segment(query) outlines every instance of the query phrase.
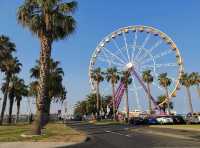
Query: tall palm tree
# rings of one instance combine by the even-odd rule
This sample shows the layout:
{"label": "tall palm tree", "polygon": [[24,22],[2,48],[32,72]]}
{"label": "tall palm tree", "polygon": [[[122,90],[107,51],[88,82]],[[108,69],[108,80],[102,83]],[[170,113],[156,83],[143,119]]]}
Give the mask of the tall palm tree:
{"label": "tall palm tree", "polygon": [[159,84],[159,85],[163,87],[165,90],[165,95],[167,98],[168,99],[167,104],[168,114],[170,114],[170,103],[169,96],[168,87],[171,85],[172,81],[167,75],[167,73],[162,73],[158,76]]}
{"label": "tall palm tree", "polygon": [[97,103],[96,101],[97,111],[97,119],[99,116],[99,111],[100,105],[99,107],[100,102],[99,104],[100,98],[100,94],[99,87],[100,83],[104,80],[103,73],[100,68],[97,68],[93,70],[91,74],[91,78],[96,82],[96,95],[97,101],[96,99]]}
{"label": "tall palm tree", "polygon": [[[13,75],[19,73],[21,71],[21,67],[22,65],[16,57],[12,58],[10,57],[6,59],[5,59],[1,62],[0,67],[1,71],[5,73],[5,83],[3,92],[4,94],[3,104],[1,114],[0,125],[2,124],[4,116],[4,114],[6,106],[8,93],[8,89],[9,87],[10,81]],[[10,96],[11,98],[13,97],[11,96]]]}
{"label": "tall palm tree", "polygon": [[192,85],[195,85],[196,86],[197,92],[200,98],[200,85],[199,87],[200,83],[200,76],[198,72],[192,72],[189,77],[190,77]]}
{"label": "tall palm tree", "polygon": [[124,83],[125,87],[125,94],[126,96],[125,101],[126,115],[126,122],[128,122],[129,116],[129,108],[128,93],[128,84],[129,86],[132,82],[132,78],[130,77],[131,75],[129,71],[123,71],[122,74],[121,81]]}
{"label": "tall palm tree", "polygon": [[[49,116],[50,112],[50,105],[52,101],[64,101],[66,98],[66,90],[62,83],[64,74],[63,70],[60,66],[59,68],[60,63],[59,61],[55,61],[52,59],[50,59],[49,62],[49,73],[47,86],[48,90],[47,98],[45,104],[46,104],[45,107],[44,115],[45,113],[44,123],[42,124],[46,124],[48,121]],[[39,87],[39,83],[38,80],[40,76],[39,70],[40,68],[39,61],[36,61],[36,63],[35,67],[31,68],[30,73],[31,73],[31,77],[35,79],[36,80],[30,83],[29,95],[32,96],[36,97],[36,106],[38,107],[39,105],[37,92]]]}
{"label": "tall palm tree", "polygon": [[106,77],[107,81],[111,83],[112,89],[112,97],[113,111],[113,119],[116,119],[116,114],[115,116],[116,111],[115,106],[115,84],[119,81],[120,77],[118,73],[118,71],[116,67],[112,67],[114,68],[108,68],[106,73]]}
{"label": "tall palm tree", "polygon": [[26,84],[25,86],[25,83],[23,79],[19,78],[18,79],[15,86],[15,100],[17,103],[17,117],[16,121],[19,121],[19,116],[21,103],[22,97],[27,97],[28,95],[28,88]]}
{"label": "tall palm tree", "polygon": [[0,37],[0,64],[3,60],[4,59],[10,57],[11,57],[13,51],[14,52],[16,51],[16,47],[14,43],[10,41],[9,37],[2,35]]}
{"label": "tall palm tree", "polygon": [[189,108],[191,115],[193,112],[192,100],[191,95],[190,88],[192,84],[191,78],[189,74],[187,73],[183,73],[180,79],[180,81],[181,85],[185,87],[186,89],[187,94],[188,98]]}
{"label": "tall palm tree", "polygon": [[[12,59],[12,54],[15,50],[16,52],[16,47],[14,43],[10,41],[9,37],[2,35],[0,37],[0,68],[1,72],[5,73],[7,81],[6,89],[7,89],[9,82],[9,80],[10,76],[6,75],[6,73],[7,75],[6,70],[7,72],[5,64],[8,60],[8,59]],[[0,125],[2,125],[4,114],[7,102],[7,91],[5,91],[3,101],[0,120]]]}
{"label": "tall palm tree", "polygon": [[76,23],[72,15],[76,8],[78,4],[74,1],[70,2],[66,2],[61,0],[25,0],[24,4],[19,7],[17,16],[19,23],[26,27],[34,34],[39,38],[41,46],[40,55],[40,77],[39,82],[38,97],[39,105],[37,109],[37,118],[35,124],[35,134],[41,135],[41,129],[43,125],[44,114],[45,108],[45,103],[47,99],[48,93],[48,89],[47,87],[49,71],[49,66],[48,62],[51,56],[51,49],[53,41],[61,40],[67,37],[72,33],[73,33],[76,27]]}
{"label": "tall palm tree", "polygon": [[[8,123],[10,124],[12,120],[12,112],[14,100],[14,98],[16,98],[17,104],[17,119],[18,121],[19,114],[20,102],[22,98],[22,96],[26,96],[27,95],[26,84],[25,86],[24,81],[25,80],[21,79],[15,75],[10,79],[10,83],[8,89],[8,94],[10,102],[9,111]],[[2,89],[4,93],[5,90],[6,84],[7,83],[3,83]]]}
{"label": "tall palm tree", "polygon": [[148,70],[144,71],[142,75],[143,81],[147,84],[148,96],[148,101],[149,99],[148,104],[149,112],[151,115],[153,110],[152,109],[151,94],[150,85],[153,81],[153,76],[151,74],[151,70]]}

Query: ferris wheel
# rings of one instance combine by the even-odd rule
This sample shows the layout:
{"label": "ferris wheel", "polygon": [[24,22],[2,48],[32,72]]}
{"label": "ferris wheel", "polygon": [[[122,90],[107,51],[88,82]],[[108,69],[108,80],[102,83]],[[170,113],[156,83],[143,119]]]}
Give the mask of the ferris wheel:
{"label": "ferris wheel", "polygon": [[[95,68],[100,67],[103,71],[111,67],[116,67],[120,71],[124,71],[126,67],[130,64],[134,66],[134,71],[137,73],[138,77],[142,77],[143,71],[147,70],[151,70],[152,76],[155,77],[151,87],[151,92],[152,96],[156,97],[163,94],[163,88],[159,85],[158,78],[159,74],[163,73],[167,73],[168,77],[173,81],[169,87],[169,98],[175,97],[177,91],[180,87],[179,80],[183,71],[183,61],[178,48],[171,38],[167,35],[159,30],[152,27],[139,25],[137,26],[130,26],[118,29],[105,37],[97,46],[92,55],[89,66],[89,76],[92,90],[95,90],[95,84],[91,77],[91,73]],[[131,75],[132,79],[132,83],[129,87],[129,100],[138,107],[140,108],[141,102],[145,102],[147,97],[145,91],[141,85],[141,84],[134,75]],[[109,94],[111,92],[109,86],[107,82],[102,82],[102,88],[101,93],[105,94]],[[168,101],[166,100],[159,104],[160,105]]]}

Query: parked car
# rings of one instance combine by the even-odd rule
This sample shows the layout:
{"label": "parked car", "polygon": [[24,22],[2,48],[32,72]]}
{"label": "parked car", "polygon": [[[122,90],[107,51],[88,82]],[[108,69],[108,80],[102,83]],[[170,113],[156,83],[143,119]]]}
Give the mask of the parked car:
{"label": "parked car", "polygon": [[188,113],[186,117],[186,123],[189,124],[199,124],[200,123],[199,116],[198,114],[194,113],[193,114],[189,113]]}
{"label": "parked car", "polygon": [[149,118],[148,119],[148,125],[154,125],[158,124],[158,121],[155,119],[157,118],[151,117]]}
{"label": "parked car", "polygon": [[143,118],[139,117],[133,117],[129,120],[129,124],[136,125],[147,125],[148,123],[148,119]]}
{"label": "parked car", "polygon": [[186,122],[183,117],[184,116],[178,115],[174,115],[176,116],[171,116],[173,120],[173,124],[185,124]]}
{"label": "parked car", "polygon": [[159,116],[157,117],[156,118],[157,122],[160,124],[173,124],[173,118],[170,116]]}

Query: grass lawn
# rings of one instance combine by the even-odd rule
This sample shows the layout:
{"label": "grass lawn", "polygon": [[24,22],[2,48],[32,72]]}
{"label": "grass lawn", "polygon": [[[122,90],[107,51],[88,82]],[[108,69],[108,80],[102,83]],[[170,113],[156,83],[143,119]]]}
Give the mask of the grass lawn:
{"label": "grass lawn", "polygon": [[32,142],[30,141],[37,142],[80,142],[85,139],[85,134],[81,132],[79,132],[63,124],[59,123],[49,123],[46,127],[43,132],[44,133],[42,136],[24,137],[20,136],[23,134],[26,134],[31,132],[31,125],[22,125],[4,126],[0,126],[0,142],[5,142],[27,141]]}
{"label": "grass lawn", "polygon": [[125,124],[125,122],[122,122],[110,120],[102,120],[98,121],[94,120],[95,121],[90,121],[90,123],[92,123],[96,125],[114,125]]}

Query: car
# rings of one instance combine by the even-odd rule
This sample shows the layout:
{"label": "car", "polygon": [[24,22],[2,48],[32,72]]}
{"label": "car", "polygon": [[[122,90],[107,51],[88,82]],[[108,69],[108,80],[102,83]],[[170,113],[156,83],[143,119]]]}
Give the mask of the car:
{"label": "car", "polygon": [[186,116],[186,123],[189,124],[199,124],[200,123],[199,116],[197,114],[193,113],[194,114],[188,113]]}
{"label": "car", "polygon": [[178,115],[173,115],[175,116],[171,116],[173,120],[173,124],[185,124],[186,122],[183,117],[184,116]]}
{"label": "car", "polygon": [[129,120],[129,124],[136,125],[147,125],[148,124],[148,120],[144,118],[138,117],[133,117]]}
{"label": "car", "polygon": [[149,118],[148,119],[148,125],[154,125],[158,124],[158,121],[155,119],[157,118],[151,117]]}
{"label": "car", "polygon": [[172,117],[168,116],[160,116],[156,117],[157,122],[160,124],[173,124],[173,120]]}

